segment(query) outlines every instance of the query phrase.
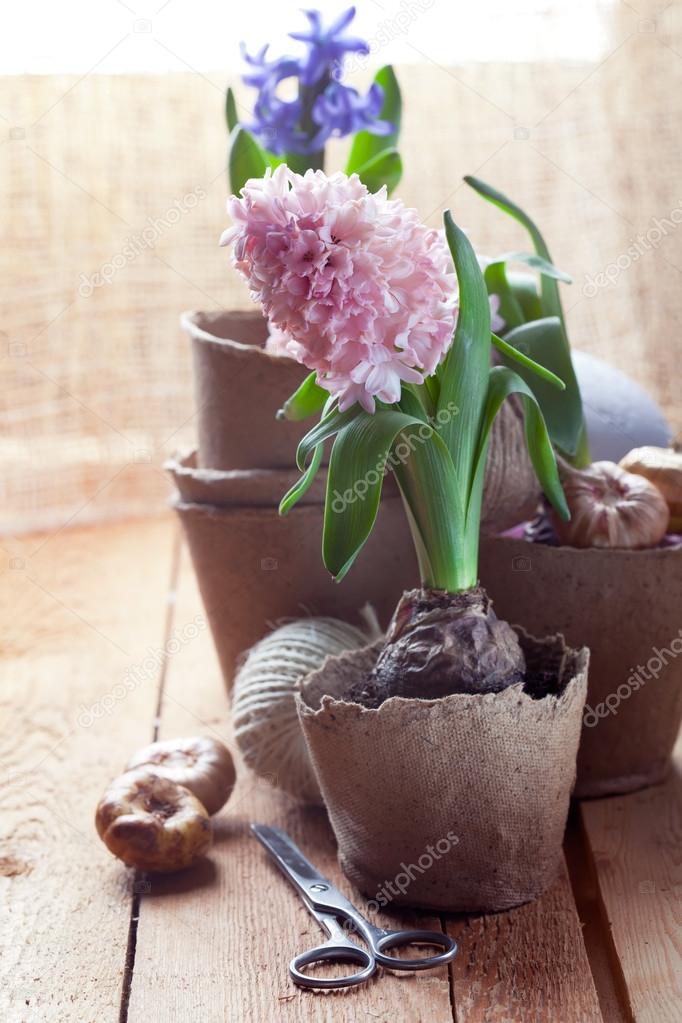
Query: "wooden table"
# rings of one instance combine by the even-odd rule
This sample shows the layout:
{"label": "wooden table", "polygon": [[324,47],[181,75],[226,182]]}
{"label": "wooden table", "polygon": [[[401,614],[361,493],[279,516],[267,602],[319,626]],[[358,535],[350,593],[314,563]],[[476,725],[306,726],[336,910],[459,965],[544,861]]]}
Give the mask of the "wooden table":
{"label": "wooden table", "polygon": [[453,967],[421,975],[381,975],[360,989],[338,993],[299,992],[289,982],[286,966],[293,953],[320,937],[317,927],[248,833],[249,821],[274,822],[287,828],[322,869],[358,900],[336,865],[332,836],[323,811],[306,810],[243,773],[231,802],[215,820],[216,843],[208,861],[176,878],[137,880],[97,840],[92,818],[99,793],[135,749],[153,738],[205,732],[230,741],[227,704],[191,568],[171,517],[160,520],[77,530],[3,543],[0,579],[2,650],[0,780],[2,795],[0,874],[3,943],[0,1018],[8,1023],[114,1023],[217,1023],[221,1021],[374,1021],[422,1023],[590,1023],[635,1020],[639,1023],[678,1023],[682,1018],[682,755],[667,784],[631,796],[584,804],[573,811],[566,846],[567,868],[547,895],[534,904],[497,916],[458,918],[413,917],[426,927],[446,927],[462,947]]}

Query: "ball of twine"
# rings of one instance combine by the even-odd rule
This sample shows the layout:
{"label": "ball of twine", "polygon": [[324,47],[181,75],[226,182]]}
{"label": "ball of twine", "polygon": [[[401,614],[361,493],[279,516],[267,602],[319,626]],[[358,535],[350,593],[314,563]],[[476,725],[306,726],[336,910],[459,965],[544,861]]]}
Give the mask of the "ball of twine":
{"label": "ball of twine", "polygon": [[236,744],[247,767],[260,777],[305,803],[322,805],[323,801],[309,756],[296,711],[295,696],[299,681],[312,671],[320,667],[326,657],[363,646],[377,638],[381,633],[372,610],[366,608],[364,615],[369,627],[368,632],[333,618],[321,617],[296,620],[282,626],[257,643],[248,653],[235,678],[232,699],[232,716]]}
{"label": "ball of twine", "polygon": [[534,515],[541,497],[541,490],[527,452],[522,412],[517,402],[512,400],[504,403],[493,425],[486,469],[482,507],[481,527],[484,532],[491,533],[501,532]]}

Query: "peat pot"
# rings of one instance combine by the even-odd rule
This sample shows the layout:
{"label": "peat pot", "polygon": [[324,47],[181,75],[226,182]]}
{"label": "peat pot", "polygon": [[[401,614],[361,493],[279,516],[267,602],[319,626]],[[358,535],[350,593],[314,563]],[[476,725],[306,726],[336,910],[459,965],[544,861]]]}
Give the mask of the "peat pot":
{"label": "peat pot", "polygon": [[538,641],[519,630],[529,670],[527,680],[498,693],[481,695],[457,694],[434,700],[391,698],[374,710],[343,699],[351,686],[370,672],[381,644],[328,658],[322,667],[302,680],[297,698],[299,714],[311,758],[338,842],[340,863],[348,878],[380,906],[396,904],[448,911],[501,911],[542,895],[556,877],[562,857],[562,843],[572,786],[587,682],[588,651],[567,649],[560,635]]}
{"label": "peat pot", "polygon": [[278,501],[300,474],[290,470],[215,471],[196,468],[196,453],[171,459],[166,466],[177,487],[173,505],[182,523],[226,684],[230,688],[238,656],[284,620],[310,615],[337,617],[358,624],[358,610],[369,601],[385,626],[403,589],[413,586],[417,577],[416,560],[401,500],[392,479],[387,483],[374,530],[351,572],[340,584],[335,583],[322,564],[321,553],[324,504],[324,480],[322,474],[297,506],[283,518],[278,513]]}
{"label": "peat pot", "polygon": [[497,536],[482,540],[480,563],[481,582],[493,600],[498,615],[537,634],[561,631],[570,645],[586,645],[591,652],[588,694],[578,758],[576,796],[589,797],[629,792],[664,780],[682,718],[682,545],[635,551],[557,547]]}

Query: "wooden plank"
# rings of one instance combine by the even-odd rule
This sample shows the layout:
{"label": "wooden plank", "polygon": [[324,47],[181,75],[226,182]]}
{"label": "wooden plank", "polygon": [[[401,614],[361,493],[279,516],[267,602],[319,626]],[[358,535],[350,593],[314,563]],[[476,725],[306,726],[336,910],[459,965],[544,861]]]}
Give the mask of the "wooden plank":
{"label": "wooden plank", "polygon": [[505,913],[448,921],[448,931],[460,942],[460,954],[452,965],[457,1023],[602,1023],[602,1016],[582,936],[580,923],[566,869],[562,869],[561,874],[551,889],[539,900]]}
{"label": "wooden plank", "polygon": [[[295,801],[242,774],[232,800],[216,819],[216,842],[209,860],[182,880],[152,881],[151,890],[142,896],[128,1022],[207,1020],[275,1020],[285,1023],[375,1020],[393,1023],[452,1023],[447,969],[402,975],[380,973],[368,984],[352,991],[315,993],[297,990],[288,979],[287,964],[294,954],[322,940],[323,933],[247,831],[249,822],[260,821],[284,827],[323,872],[342,888],[359,907],[363,901],[339,871],[327,818],[321,810],[302,810]],[[209,732],[230,743],[228,704],[209,637],[205,633],[169,661],[160,728],[162,737]],[[188,559],[183,560],[176,623],[180,628],[200,611],[200,605]],[[441,927],[435,918],[419,919],[419,926]],[[419,918],[402,915],[392,923],[403,926]]]}
{"label": "wooden plank", "polygon": [[[2,647],[0,658],[0,815],[3,823],[0,857],[0,898],[4,923],[0,976],[0,1018],[16,1023],[60,1021],[111,1023],[117,1021],[129,923],[131,877],[98,841],[93,822],[95,804],[104,786],[121,768],[131,748],[149,739],[156,700],[158,662],[144,663],[149,651],[160,648],[175,524],[169,519],[72,531],[5,544],[0,556],[0,611]],[[138,684],[125,685],[132,669],[139,669]]]}
{"label": "wooden plank", "polygon": [[582,803],[581,811],[596,870],[603,914],[609,926],[627,990],[632,1018],[638,1023],[677,1023],[682,1017],[682,745],[678,745],[674,768],[665,784],[626,796]]}

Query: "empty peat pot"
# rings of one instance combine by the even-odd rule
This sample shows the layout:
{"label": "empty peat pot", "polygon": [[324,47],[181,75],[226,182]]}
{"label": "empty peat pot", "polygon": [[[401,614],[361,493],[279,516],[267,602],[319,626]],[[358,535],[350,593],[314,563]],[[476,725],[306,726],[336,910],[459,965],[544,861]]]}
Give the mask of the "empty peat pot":
{"label": "empty peat pot", "polygon": [[528,667],[526,680],[497,693],[482,695],[456,694],[433,700],[390,698],[374,710],[344,700],[346,692],[370,673],[382,644],[328,658],[322,667],[301,682],[297,705],[306,741],[337,839],[341,866],[350,880],[379,905],[395,904],[449,911],[500,911],[536,898],[551,885],[559,869],[587,684],[588,651],[568,649],[559,635],[539,641],[518,630]]}
{"label": "empty peat pot", "polygon": [[283,518],[278,512],[279,500],[300,474],[294,470],[250,470],[219,471],[197,468],[195,452],[171,459],[166,466],[177,488],[173,503],[184,530],[226,685],[230,690],[238,656],[285,620],[313,615],[326,615],[357,622],[357,610],[369,601],[385,625],[401,592],[415,583],[417,565],[402,504],[395,484],[389,479],[382,499],[376,526],[353,572],[339,586],[321,564],[325,485],[322,473],[298,505]]}
{"label": "empty peat pot", "polygon": [[191,339],[195,398],[197,413],[199,466],[218,470],[295,468],[296,445],[313,423],[276,421],[277,411],[302,382],[308,371],[293,360],[266,352],[264,346],[268,335],[267,322],[259,311],[197,312],[184,313],[180,323]]}
{"label": "empty peat pot", "polygon": [[560,631],[571,645],[585,644],[591,651],[588,694],[578,760],[576,796],[591,797],[630,792],[665,779],[682,719],[682,545],[631,551],[558,547],[501,537],[481,539],[480,577],[500,616],[538,634]]}

